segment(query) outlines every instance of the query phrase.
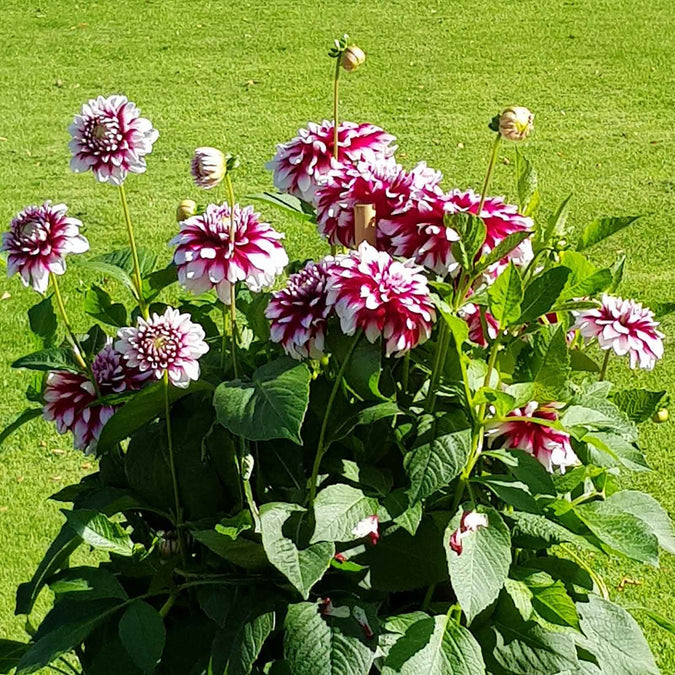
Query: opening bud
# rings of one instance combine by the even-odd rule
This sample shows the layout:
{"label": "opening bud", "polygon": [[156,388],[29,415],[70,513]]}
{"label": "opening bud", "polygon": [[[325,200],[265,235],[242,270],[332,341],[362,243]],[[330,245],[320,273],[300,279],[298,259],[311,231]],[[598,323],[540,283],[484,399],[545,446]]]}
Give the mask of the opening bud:
{"label": "opening bud", "polygon": [[504,138],[513,141],[522,141],[530,134],[533,128],[533,122],[534,116],[526,107],[509,107],[503,111],[499,117],[498,129]]}
{"label": "opening bud", "polygon": [[366,56],[362,49],[353,44],[346,47],[341,56],[341,65],[343,69],[350,72],[355,70],[365,62]]}
{"label": "opening bud", "polygon": [[217,186],[223,179],[227,170],[226,159],[223,153],[216,148],[210,147],[200,147],[195,150],[191,166],[191,171],[195,184],[199,187],[205,189],[211,189]]}

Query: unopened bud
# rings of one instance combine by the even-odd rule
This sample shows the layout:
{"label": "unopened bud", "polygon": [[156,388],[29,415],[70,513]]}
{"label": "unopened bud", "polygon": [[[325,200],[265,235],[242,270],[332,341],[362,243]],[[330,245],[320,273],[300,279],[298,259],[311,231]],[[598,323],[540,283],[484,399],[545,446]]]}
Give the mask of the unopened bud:
{"label": "unopened bud", "polygon": [[217,186],[223,179],[226,173],[226,159],[223,153],[216,148],[210,147],[202,147],[195,150],[191,166],[191,171],[195,184],[199,187],[205,189],[211,189]]}
{"label": "unopened bud", "polygon": [[512,141],[519,141],[523,140],[529,135],[533,128],[533,122],[534,116],[526,107],[509,107],[503,111],[499,117],[499,121],[498,128],[503,137]]}
{"label": "unopened bud", "polygon": [[666,408],[662,408],[655,413],[652,417],[652,421],[656,423],[665,423],[669,418],[669,413]]}
{"label": "unopened bud", "polygon": [[177,222],[181,222],[191,217],[196,214],[197,204],[193,200],[189,199],[183,199],[179,204],[176,211],[176,218]]}
{"label": "unopened bud", "polygon": [[341,62],[342,67],[347,71],[354,71],[365,62],[366,56],[362,49],[353,44],[347,47],[342,53]]}

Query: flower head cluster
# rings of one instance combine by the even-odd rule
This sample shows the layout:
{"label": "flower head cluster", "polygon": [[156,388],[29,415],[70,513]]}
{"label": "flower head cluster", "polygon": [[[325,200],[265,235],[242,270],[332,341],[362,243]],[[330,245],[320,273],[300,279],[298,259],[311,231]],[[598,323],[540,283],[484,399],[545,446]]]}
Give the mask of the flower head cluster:
{"label": "flower head cluster", "polygon": [[500,447],[524,450],[536,458],[549,472],[553,472],[557,466],[563,474],[568,467],[577,465],[579,461],[571,445],[569,434],[547,425],[528,420],[541,420],[555,423],[559,417],[557,409],[559,405],[552,403],[541,405],[537,401],[532,401],[523,408],[516,409],[510,413],[509,417],[523,418],[522,421],[512,421],[502,423],[490,431],[491,435],[499,439]]}
{"label": "flower head cluster", "polygon": [[7,264],[8,277],[18,272],[25,286],[31,285],[39,293],[46,292],[49,282],[49,274],[62,275],[66,270],[65,255],[69,253],[82,253],[89,249],[88,240],[79,233],[82,223],[77,219],[66,216],[67,208],[64,204],[53,205],[48,201],[41,206],[28,206],[11,221],[10,230],[3,234],[1,250],[8,253]]}
{"label": "flower head cluster", "polygon": [[396,148],[392,144],[395,138],[378,127],[370,124],[341,123],[338,128],[338,147],[337,162],[334,156],[334,122],[324,121],[321,125],[310,122],[306,128],[300,129],[296,137],[285,143],[278,145],[275,157],[267,163],[266,167],[273,172],[274,185],[278,190],[288,193],[313,204],[316,190],[325,180],[330,171],[338,168],[343,164],[351,164],[363,160],[371,162],[380,157],[390,157]]}
{"label": "flower head cluster", "polygon": [[224,154],[216,148],[210,147],[200,147],[195,150],[191,164],[191,173],[194,181],[197,186],[204,189],[212,189],[222,182],[226,172],[226,162]]}
{"label": "flower head cluster", "polygon": [[270,224],[262,221],[252,207],[234,207],[234,239],[231,241],[231,212],[228,204],[210,204],[203,213],[181,221],[179,233],[170,242],[175,245],[174,262],[178,269],[178,278],[183,286],[194,293],[199,294],[214,288],[222,302],[230,304],[231,285],[242,280],[254,293],[271,285],[277,275],[281,274],[288,263],[288,257],[280,241],[284,236],[275,231]]}
{"label": "flower head cluster", "polygon": [[327,287],[327,302],[334,307],[344,333],[350,335],[361,329],[371,343],[381,336],[384,340],[386,355],[401,356],[430,337],[435,312],[429,293],[426,279],[411,261],[401,262],[394,260],[388,253],[378,251],[364,241],[358,249],[343,257],[330,269]]}
{"label": "flower head cluster", "polygon": [[180,388],[186,388],[191,380],[198,380],[200,372],[198,359],[208,351],[203,328],[198,324],[192,322],[189,314],[181,314],[177,309],[167,308],[163,315],[154,314],[147,320],[139,317],[137,326],[120,329],[115,347],[123,356],[128,366],[143,373],[150,373],[157,379],[161,379],[166,373],[171,383]]}
{"label": "flower head cluster", "polygon": [[462,540],[471,534],[476,532],[480,528],[489,526],[488,515],[475,511],[471,511],[462,513],[459,527],[452,533],[449,543],[450,548],[458,555],[461,555],[463,551],[463,544]]}
{"label": "flower head cluster", "polygon": [[309,358],[320,359],[323,355],[327,319],[333,309],[327,304],[326,291],[328,272],[333,263],[333,259],[329,257],[317,263],[310,261],[304,269],[290,276],[284,289],[274,293],[265,313],[266,317],[271,320],[271,340],[280,343],[288,355],[297,359]]}
{"label": "flower head cluster", "polygon": [[122,185],[128,173],[143,173],[146,169],[145,155],[149,154],[159,134],[148,119],[140,117],[140,110],[124,96],[114,95],[108,98],[100,96],[83,105],[80,114],[76,115],[69,129],[71,135],[70,148],[72,152],[71,169],[78,174],[91,169],[98,181]]}
{"label": "flower head cluster", "polygon": [[655,321],[653,312],[634,300],[604,295],[600,308],[581,311],[577,313],[574,327],[578,329],[582,336],[587,339],[597,338],[599,346],[604,350],[612,350],[619,356],[629,355],[631,368],[639,367],[646,370],[652,370],[655,364],[663,355],[663,333],[657,330],[659,322]]}

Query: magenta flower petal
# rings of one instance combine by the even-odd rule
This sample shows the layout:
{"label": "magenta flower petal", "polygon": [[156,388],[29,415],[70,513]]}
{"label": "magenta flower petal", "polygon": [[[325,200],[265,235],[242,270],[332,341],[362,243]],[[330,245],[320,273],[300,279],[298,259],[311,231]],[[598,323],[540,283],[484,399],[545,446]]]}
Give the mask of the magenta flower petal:
{"label": "magenta flower petal", "polygon": [[450,548],[458,555],[461,555],[463,551],[463,544],[462,540],[471,534],[475,532],[480,528],[489,526],[489,521],[487,515],[475,511],[465,512],[461,516],[459,527],[452,533],[449,543]]}
{"label": "magenta flower petal", "polygon": [[[491,313],[486,309],[484,313],[485,319],[485,328],[481,320],[480,309],[476,304],[468,303],[461,307],[458,313],[461,318],[466,322],[469,328],[469,339],[480,346],[485,348],[488,344],[488,338],[493,341],[497,336],[499,328],[499,324]],[[485,329],[487,329],[487,337],[485,334]]]}

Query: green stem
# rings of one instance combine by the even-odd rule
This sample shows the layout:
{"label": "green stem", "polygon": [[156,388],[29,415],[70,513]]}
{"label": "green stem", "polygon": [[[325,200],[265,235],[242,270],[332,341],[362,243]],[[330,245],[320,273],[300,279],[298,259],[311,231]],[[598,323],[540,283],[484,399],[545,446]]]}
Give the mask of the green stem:
{"label": "green stem", "polygon": [[486,199],[497,158],[499,145],[502,137],[500,133],[497,133],[491,152],[487,170],[482,188],[479,206],[477,212],[478,217],[481,217],[482,210]]}
{"label": "green stem", "polygon": [[245,463],[245,457],[251,452],[247,449],[245,439],[240,436],[239,460],[240,472],[242,480],[244,493],[245,497],[253,518],[256,533],[260,531],[260,524],[259,511],[255,501],[250,480],[251,476],[248,472],[248,468]]}
{"label": "green stem", "polygon": [[402,372],[402,384],[403,392],[407,393],[409,382],[410,362],[411,358],[408,350],[404,356]]}
{"label": "green stem", "polygon": [[333,136],[334,141],[333,156],[336,161],[339,157],[338,148],[339,135],[338,130],[339,118],[338,114],[339,102],[339,81],[341,62],[340,55],[336,59],[336,64],[333,83],[333,121],[334,125]]}
{"label": "green stem", "polygon": [[440,325],[437,344],[433,362],[431,376],[429,382],[429,389],[427,393],[427,397],[425,403],[425,412],[431,412],[434,408],[436,389],[440,380],[440,373],[444,362],[443,357],[447,352],[450,335],[446,322],[442,321]]}
{"label": "green stem", "polygon": [[583,559],[574,552],[572,548],[564,544],[560,544],[560,548],[568,555],[576,561],[590,576],[598,587],[604,600],[609,600],[609,591],[604,581]]}
{"label": "green stem", "polygon": [[339,370],[328,400],[321,427],[320,434],[317,446],[317,451],[310,480],[310,489],[308,501],[310,510],[312,508],[316,497],[317,483],[321,462],[326,449],[325,439],[329,420],[336,397],[342,383],[346,369],[349,363],[357,345],[361,339],[362,331],[359,331],[354,337],[349,349]]}
{"label": "green stem", "polygon": [[145,303],[142,292],[142,279],[139,260],[135,240],[134,233],[129,210],[124,185],[119,186],[120,195],[130,246],[134,270],[133,269],[134,283],[136,289],[138,302],[143,316],[148,319],[148,309]]}
{"label": "green stem", "polygon": [[604,381],[606,374],[608,366],[611,353],[611,349],[606,350],[601,369],[599,375],[599,381]]}
{"label": "green stem", "polygon": [[432,599],[436,588],[436,584],[432,583],[427,589],[421,608],[422,611],[427,611]]}

